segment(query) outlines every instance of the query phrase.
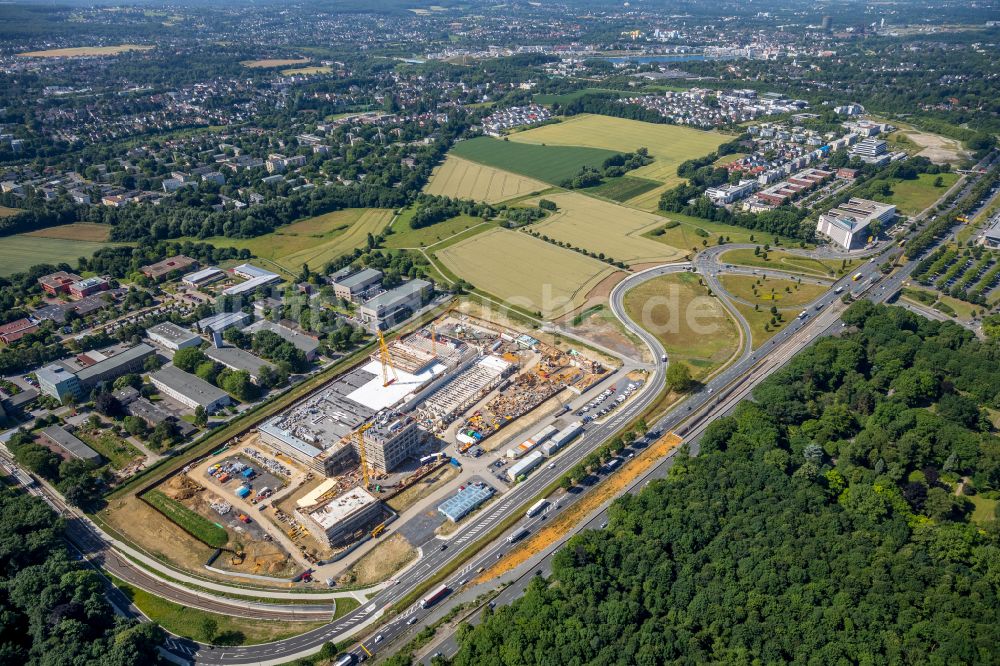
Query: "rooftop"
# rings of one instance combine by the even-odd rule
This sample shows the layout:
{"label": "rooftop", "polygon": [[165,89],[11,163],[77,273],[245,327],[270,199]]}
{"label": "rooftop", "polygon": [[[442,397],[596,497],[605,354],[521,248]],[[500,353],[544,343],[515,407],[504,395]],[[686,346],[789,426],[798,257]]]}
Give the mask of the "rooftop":
{"label": "rooftop", "polygon": [[352,289],[358,286],[366,284],[377,279],[381,279],[382,275],[381,271],[371,268],[366,268],[352,274],[337,280],[336,285]]}
{"label": "rooftop", "polygon": [[113,369],[153,354],[155,352],[154,348],[145,343],[140,343],[115,355],[105,358],[81,370],[76,373],[81,382],[86,383],[89,378],[98,376]]}
{"label": "rooftop", "polygon": [[154,380],[187,397],[204,407],[211,405],[219,400],[229,396],[226,392],[218,388],[196,376],[188,373],[172,365],[168,365],[149,376]]}
{"label": "rooftop", "polygon": [[71,455],[82,460],[99,460],[100,456],[95,450],[88,446],[82,441],[58,425],[53,425],[45,428],[40,431],[46,438],[60,446]]}
{"label": "rooftop", "polygon": [[274,365],[245,350],[235,347],[209,347],[204,352],[207,357],[235,370],[246,370],[253,377],[257,377],[264,367],[274,368]]}
{"label": "rooftop", "polygon": [[309,514],[322,528],[327,529],[337,524],[361,509],[377,501],[375,497],[361,487],[356,487],[334,498],[324,506]]}
{"label": "rooftop", "polygon": [[175,343],[181,343],[189,340],[193,338],[199,338],[196,334],[186,329],[171,322],[167,321],[153,326],[147,329],[147,334],[155,335]]}
{"label": "rooftop", "polygon": [[363,308],[374,311],[385,310],[391,310],[395,308],[402,302],[407,300],[417,293],[421,292],[430,288],[430,283],[424,280],[418,279],[414,279],[408,281],[393,289],[382,293],[365,302]]}

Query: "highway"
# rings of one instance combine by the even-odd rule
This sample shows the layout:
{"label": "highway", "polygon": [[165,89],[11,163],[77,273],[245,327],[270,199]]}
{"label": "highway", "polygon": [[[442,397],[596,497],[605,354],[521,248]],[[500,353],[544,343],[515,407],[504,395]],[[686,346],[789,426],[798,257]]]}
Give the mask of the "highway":
{"label": "highway", "polygon": [[[301,635],[265,645],[245,647],[211,647],[171,636],[164,647],[165,656],[178,663],[233,665],[252,664],[278,664],[314,653],[326,642],[360,637],[369,626],[380,623],[352,652],[359,656],[388,650],[398,640],[419,629],[428,614],[414,603],[387,622],[382,622],[383,613],[492,530],[541,491],[637,417],[658,397],[665,383],[664,350],[655,337],[629,318],[624,310],[623,295],[629,288],[662,274],[690,270],[690,263],[664,265],[631,275],[613,289],[610,298],[612,313],[650,348],[655,362],[642,390],[603,421],[590,423],[581,437],[522,482],[463,524],[445,542],[433,536],[419,546],[423,556],[395,579],[396,583],[378,592],[357,610],[327,625]],[[705,257],[696,260],[695,267],[741,323],[746,343],[740,356],[652,426],[654,433],[673,430],[695,444],[704,426],[728,411],[758,384],[816,338],[840,330],[839,315],[845,306],[839,300],[845,291],[881,302],[894,295],[916,265],[916,260],[908,262],[884,279],[878,266],[899,256],[900,250],[888,242],[873,250],[872,258],[854,271],[858,279],[847,276],[833,283],[830,290],[757,350],[750,349],[749,328],[728,301],[716,277],[720,271],[716,253],[705,251]],[[505,537],[509,532],[483,547],[445,582],[455,590],[472,571],[492,563],[510,548]],[[141,587],[156,590],[160,581],[138,580],[135,566],[119,557],[100,556],[95,562]],[[314,618],[322,612],[329,616],[330,609],[292,608],[253,603],[251,612],[302,613]],[[509,531],[525,528],[531,531],[548,515],[544,514],[522,519]],[[83,534],[74,530],[71,536],[86,545],[95,536],[85,523]],[[669,458],[644,477],[643,484],[652,475],[665,473],[671,463]],[[223,613],[232,613],[234,602],[219,599]],[[572,533],[601,522],[598,517],[576,527]],[[508,588],[513,599],[518,593],[516,583]],[[580,496],[566,495],[563,506]],[[191,598],[193,607],[204,598]]]}

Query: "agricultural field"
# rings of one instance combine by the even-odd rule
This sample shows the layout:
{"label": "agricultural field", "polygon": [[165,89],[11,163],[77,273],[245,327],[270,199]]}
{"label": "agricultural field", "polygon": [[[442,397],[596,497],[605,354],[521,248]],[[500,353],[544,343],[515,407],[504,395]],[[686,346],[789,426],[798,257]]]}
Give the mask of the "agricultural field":
{"label": "agricultural field", "polygon": [[247,68],[258,69],[270,68],[287,67],[298,65],[304,65],[312,61],[308,58],[296,58],[292,59],[265,59],[241,61],[241,65]]}
{"label": "agricultural field", "polygon": [[435,169],[424,191],[429,194],[477,200],[489,203],[497,203],[535,192],[540,192],[550,187],[546,183],[510,172],[476,163],[450,154],[443,164]]}
{"label": "agricultural field", "polygon": [[74,267],[80,257],[88,257],[101,248],[108,246],[108,243],[91,241],[43,237],[25,234],[17,234],[3,237],[0,243],[0,276],[4,277],[27,270],[36,264],[52,264],[67,263]]}
{"label": "agricultural field", "polygon": [[692,273],[674,273],[653,278],[629,290],[624,296],[624,303],[628,316],[658,338],[673,362],[682,362],[688,365],[694,378],[703,379],[723,365],[740,350],[740,329],[719,300],[708,295],[708,289],[701,285],[699,276]]}
{"label": "agricultural field", "polygon": [[111,229],[110,225],[87,223],[76,223],[74,224],[61,225],[24,233],[24,236],[43,238],[49,238],[93,242],[107,242]]}
{"label": "agricultural field", "polygon": [[324,74],[332,72],[332,69],[328,66],[309,66],[305,67],[287,69],[281,70],[281,74],[285,76],[306,75]]}
{"label": "agricultural field", "polygon": [[837,278],[847,273],[860,262],[855,259],[845,260],[827,259],[821,260],[810,257],[793,254],[782,250],[771,249],[768,253],[761,252],[759,256],[750,249],[735,249],[722,253],[719,258],[719,262],[769,269],[786,271],[816,277]]}
{"label": "agricultural field", "polygon": [[667,218],[663,224],[646,233],[650,239],[684,250],[699,251],[702,247],[717,245],[720,237],[731,243],[769,243],[774,246],[779,242],[783,244],[792,244],[798,241],[740,227],[707,220],[678,213],[662,213]]}
{"label": "agricultural field", "polygon": [[[294,274],[299,272],[304,263],[318,269],[328,262],[366,243],[368,233],[377,234],[384,229],[392,218],[393,211],[384,209],[346,209],[306,219],[281,227],[271,233],[249,239],[235,239],[222,236],[202,239],[218,247],[234,247],[238,249],[247,249],[267,264]],[[199,241],[195,237],[183,240]]]}
{"label": "agricultural field", "polygon": [[449,154],[488,166],[512,172],[555,185],[573,177],[585,166],[600,168],[604,161],[621,151],[591,147],[584,147],[568,145],[540,145],[529,142],[520,142],[501,140],[490,137],[479,137],[456,143]]}
{"label": "agricultural field", "polygon": [[624,202],[642,195],[661,186],[658,182],[642,178],[637,178],[630,176],[622,176],[615,178],[608,179],[599,185],[581,190],[587,193],[620,202]]}
{"label": "agricultural field", "polygon": [[666,186],[650,190],[631,199],[628,203],[644,210],[655,211],[661,192],[683,181],[677,174],[677,167],[685,160],[706,155],[733,137],[713,131],[705,131],[676,125],[654,124],[625,119],[586,114],[581,114],[556,124],[547,125],[510,135],[511,142],[550,146],[583,146],[619,152],[629,152],[645,146],[654,160],[651,164],[630,172],[628,176],[656,181]]}
{"label": "agricultural field", "polygon": [[153,46],[146,45],[122,44],[123,45],[98,47],[80,47],[62,48],[20,53],[16,55],[20,57],[55,58],[62,57],[89,57],[115,55],[125,52],[132,51],[144,51],[153,50]]}
{"label": "agricultural field", "polygon": [[662,219],[653,214],[621,206],[575,192],[564,192],[544,197],[557,204],[558,210],[542,221],[533,225],[532,230],[559,241],[632,264],[636,263],[672,261],[683,256],[683,251],[653,241],[642,235],[662,223]]}
{"label": "agricultural field", "polygon": [[799,309],[817,299],[829,289],[828,285],[809,283],[800,283],[794,280],[769,278],[765,276],[731,275],[721,275],[719,279],[724,288],[733,296],[754,305],[770,307],[775,306],[781,309]]}
{"label": "agricultural field", "polygon": [[[958,180],[958,174],[953,173],[933,174],[920,174],[916,180],[895,180],[891,185],[893,193],[888,202],[896,205],[899,213],[909,216],[916,215],[931,205],[947,191]],[[934,182],[939,176],[942,180],[942,186],[934,187]]]}
{"label": "agricultural field", "polygon": [[493,222],[485,222],[481,218],[463,215],[432,225],[418,229],[409,228],[409,219],[414,209],[408,209],[392,224],[393,233],[385,236],[384,247],[391,249],[429,247],[449,239],[469,229],[478,228],[484,231],[497,225]]}
{"label": "agricultural field", "polygon": [[524,233],[496,228],[437,251],[436,256],[446,268],[478,288],[513,305],[534,312],[541,312],[542,317],[548,319],[567,313],[583,303],[588,292],[615,269],[602,262],[534,238]]}

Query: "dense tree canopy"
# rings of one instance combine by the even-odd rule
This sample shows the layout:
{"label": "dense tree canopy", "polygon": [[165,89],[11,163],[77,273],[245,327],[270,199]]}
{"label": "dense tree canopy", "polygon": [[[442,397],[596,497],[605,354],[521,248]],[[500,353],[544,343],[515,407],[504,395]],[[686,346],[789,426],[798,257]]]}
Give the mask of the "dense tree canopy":
{"label": "dense tree canopy", "polygon": [[579,534],[555,557],[552,580],[535,580],[521,601],[492,613],[475,629],[464,631],[457,665],[731,663],[997,663],[1000,657],[996,636],[1000,620],[1000,529],[994,516],[970,522],[971,495],[993,495],[1000,489],[1000,444],[982,408],[1000,406],[1000,356],[996,342],[982,343],[955,324],[928,321],[901,309],[862,303],[844,317],[858,332],[820,341],[755,390],[755,401],[742,403],[733,416],[716,420],[703,435],[699,457],[680,455],[668,478],[614,504],[607,529]]}

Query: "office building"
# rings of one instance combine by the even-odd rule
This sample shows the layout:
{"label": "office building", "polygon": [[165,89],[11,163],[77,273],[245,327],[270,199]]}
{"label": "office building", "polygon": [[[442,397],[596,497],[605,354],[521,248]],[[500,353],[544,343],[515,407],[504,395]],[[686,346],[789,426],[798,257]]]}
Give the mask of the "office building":
{"label": "office building", "polygon": [[267,330],[273,332],[292,344],[304,353],[308,361],[313,361],[317,357],[320,344],[317,339],[266,319],[260,319],[244,329],[245,333],[252,335],[262,330]]}
{"label": "office building", "polygon": [[190,273],[182,279],[182,283],[187,286],[193,288],[199,288],[224,278],[225,274],[222,270],[216,267],[207,267],[198,271]]}
{"label": "office building", "polygon": [[67,396],[78,397],[83,393],[76,375],[58,363],[52,363],[37,370],[35,374],[41,392],[61,401]]}
{"label": "office building", "polygon": [[351,274],[349,274],[338,279],[333,282],[334,292],[336,296],[353,302],[358,296],[380,285],[383,275],[381,271],[370,268],[366,268]]}
{"label": "office building", "polygon": [[757,181],[751,180],[743,180],[738,184],[728,184],[718,187],[708,188],[705,193],[708,198],[717,205],[728,204],[746,197],[755,191],[758,185]]}
{"label": "office building", "polygon": [[48,365],[35,372],[42,392],[59,400],[70,394],[79,399],[85,398],[94,387],[103,382],[110,382],[122,375],[141,372],[146,359],[156,352],[149,344],[141,343],[139,345],[111,354],[94,351],[87,352],[76,357]]}
{"label": "office building", "polygon": [[367,301],[361,305],[358,311],[358,318],[373,331],[387,329],[405,320],[423,305],[424,298],[431,293],[431,284],[425,280],[414,279],[406,282]]}
{"label": "office building", "polygon": [[159,281],[174,273],[180,274],[198,269],[199,264],[195,259],[182,255],[177,255],[156,263],[140,267],[141,273],[147,277],[155,281]]}
{"label": "office building", "polygon": [[160,346],[173,351],[190,347],[196,347],[200,345],[202,340],[198,335],[169,321],[152,326],[146,330],[146,335],[151,341]]}
{"label": "office building", "polygon": [[874,161],[878,160],[888,152],[888,143],[884,140],[870,137],[863,140],[852,148],[851,154],[860,158],[865,161]]}
{"label": "office building", "polygon": [[108,289],[110,285],[107,279],[96,276],[72,283],[69,288],[69,294],[77,300]]}
{"label": "office building", "polygon": [[38,282],[45,292],[51,295],[57,295],[61,293],[68,294],[71,285],[82,280],[81,276],[64,271],[58,271],[38,278]]}
{"label": "office building", "polygon": [[229,395],[224,391],[203,380],[172,365],[169,365],[150,375],[150,382],[162,393],[193,410],[200,406],[204,408],[210,414],[231,403]]}
{"label": "office building", "polygon": [[[406,415],[402,415],[390,410],[385,410],[375,416],[372,427],[364,432],[365,454],[369,467],[379,472],[389,472],[393,470],[414,453],[420,440],[420,432],[414,419]],[[357,441],[352,439],[352,445],[360,458]]]}
{"label": "office building", "polygon": [[849,201],[821,215],[817,223],[817,232],[843,248],[849,250],[864,246],[870,237],[874,237],[878,231],[886,229],[894,219],[896,209],[894,205],[867,200],[852,198]]}
{"label": "office building", "polygon": [[252,320],[252,315],[240,311],[228,313],[224,312],[201,319],[196,324],[196,328],[203,333],[210,335],[214,332],[222,333],[226,330],[233,327],[241,328],[247,324]]}
{"label": "office building", "polygon": [[10,344],[19,340],[23,337],[38,330],[38,324],[26,318],[22,318],[0,326],[0,340],[5,344]]}

